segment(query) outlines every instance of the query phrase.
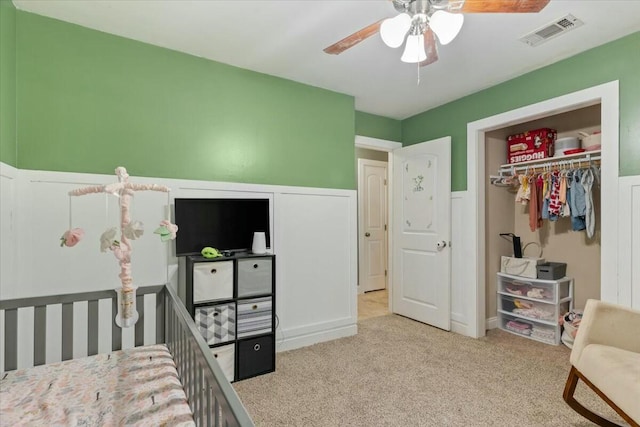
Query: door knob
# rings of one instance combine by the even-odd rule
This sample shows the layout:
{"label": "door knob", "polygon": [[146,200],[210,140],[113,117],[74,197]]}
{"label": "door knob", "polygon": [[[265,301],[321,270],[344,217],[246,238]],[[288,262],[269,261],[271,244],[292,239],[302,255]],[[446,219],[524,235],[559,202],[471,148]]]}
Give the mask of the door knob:
{"label": "door knob", "polygon": [[438,241],[436,247],[437,245],[437,249],[441,250],[444,249],[447,245],[446,241]]}
{"label": "door knob", "polygon": [[365,235],[366,237],[370,237],[370,233],[368,232],[366,232]]}

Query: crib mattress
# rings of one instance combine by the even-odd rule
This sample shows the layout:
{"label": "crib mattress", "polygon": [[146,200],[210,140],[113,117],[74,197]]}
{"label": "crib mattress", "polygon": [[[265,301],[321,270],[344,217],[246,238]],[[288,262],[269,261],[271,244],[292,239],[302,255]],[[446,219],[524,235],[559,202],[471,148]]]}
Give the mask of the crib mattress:
{"label": "crib mattress", "polygon": [[32,425],[99,426],[126,425],[171,426],[195,426],[174,362],[166,346],[162,344],[142,347],[34,367],[4,373],[0,382],[0,426]]}

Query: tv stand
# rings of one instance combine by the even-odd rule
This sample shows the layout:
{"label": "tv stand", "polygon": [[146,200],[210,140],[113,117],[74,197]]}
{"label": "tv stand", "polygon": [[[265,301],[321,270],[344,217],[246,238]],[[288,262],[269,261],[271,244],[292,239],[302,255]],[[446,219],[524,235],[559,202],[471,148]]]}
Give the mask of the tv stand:
{"label": "tv stand", "polygon": [[208,259],[201,256],[186,256],[186,306],[196,325],[229,380],[236,381],[275,371],[275,254],[254,254],[247,251],[223,251],[223,257]]}

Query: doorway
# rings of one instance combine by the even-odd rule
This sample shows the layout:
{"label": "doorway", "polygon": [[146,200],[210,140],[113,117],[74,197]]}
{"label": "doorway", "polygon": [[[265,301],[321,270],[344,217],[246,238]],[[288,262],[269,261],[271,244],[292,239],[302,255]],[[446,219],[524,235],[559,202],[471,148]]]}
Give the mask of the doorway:
{"label": "doorway", "polygon": [[[359,293],[387,290],[387,267],[388,263],[387,248],[387,220],[388,216],[387,179],[387,161],[373,160],[363,157],[368,155],[370,150],[356,149],[358,168],[358,223]],[[373,152],[383,154],[385,158],[387,153]]]}
{"label": "doorway", "polygon": [[[387,166],[388,174],[387,199],[394,209],[388,208],[387,237],[388,245],[386,260],[388,272],[386,278],[388,285],[387,310],[449,331],[451,322],[451,285],[450,281],[451,267],[451,222],[450,163],[451,137],[445,137],[404,148],[398,143],[357,136],[356,147],[385,151],[389,159]],[[358,231],[359,238],[368,237],[361,224]],[[366,303],[360,290],[359,307]]]}
{"label": "doorway", "polygon": [[355,153],[357,177],[358,203],[358,320],[385,315],[391,313],[390,306],[388,232],[388,214],[389,192],[388,182],[389,166],[392,156],[392,149],[400,148],[402,143],[361,136],[357,135],[355,142]]}

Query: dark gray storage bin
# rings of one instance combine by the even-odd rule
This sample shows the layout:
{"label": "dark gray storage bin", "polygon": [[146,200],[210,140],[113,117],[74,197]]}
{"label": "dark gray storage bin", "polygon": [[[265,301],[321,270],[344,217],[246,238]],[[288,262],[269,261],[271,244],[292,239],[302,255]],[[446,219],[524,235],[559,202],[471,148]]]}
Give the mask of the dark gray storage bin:
{"label": "dark gray storage bin", "polygon": [[565,263],[549,262],[537,265],[537,279],[554,280],[559,279],[565,277],[567,264]]}

